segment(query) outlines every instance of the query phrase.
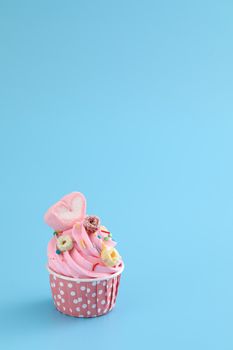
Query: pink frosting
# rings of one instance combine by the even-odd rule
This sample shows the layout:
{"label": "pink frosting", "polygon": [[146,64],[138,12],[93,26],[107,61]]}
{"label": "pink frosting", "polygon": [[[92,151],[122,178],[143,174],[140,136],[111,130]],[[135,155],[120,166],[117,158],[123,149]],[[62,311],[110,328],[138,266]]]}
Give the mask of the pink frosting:
{"label": "pink frosting", "polygon": [[57,203],[49,209],[45,215],[45,220],[55,231],[60,231],[59,235],[69,235],[73,241],[73,248],[60,254],[56,254],[57,246],[57,239],[55,235],[48,244],[48,265],[50,269],[59,274],[75,278],[101,278],[118,272],[122,266],[122,262],[121,260],[117,266],[111,267],[105,265],[101,258],[101,251],[104,245],[111,247],[115,246],[116,242],[111,239],[105,241],[104,238],[110,235],[99,228],[97,232],[90,234],[87,233],[83,225],[83,221],[85,217],[86,204],[85,197],[78,191],[64,197]]}

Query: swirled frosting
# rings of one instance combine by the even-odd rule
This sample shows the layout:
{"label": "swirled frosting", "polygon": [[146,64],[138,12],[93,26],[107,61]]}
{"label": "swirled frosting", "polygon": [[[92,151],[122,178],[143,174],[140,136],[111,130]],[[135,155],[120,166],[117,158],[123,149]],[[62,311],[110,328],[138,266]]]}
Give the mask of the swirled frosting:
{"label": "swirled frosting", "polygon": [[[89,231],[85,228],[87,219],[85,212],[86,206],[85,196],[78,192],[74,192],[64,197],[47,211],[45,215],[45,220],[48,225],[52,227],[55,231],[54,237],[49,241],[47,253],[48,255],[48,265],[50,269],[59,274],[70,277],[77,278],[99,278],[106,277],[117,272],[121,269],[123,263],[118,253],[115,248],[116,242],[111,238],[111,234],[104,226],[99,226],[95,232]],[[62,236],[71,238],[73,242],[72,249],[61,251],[58,249],[57,240],[62,241]],[[106,256],[106,250],[108,259],[103,259],[103,256]]]}

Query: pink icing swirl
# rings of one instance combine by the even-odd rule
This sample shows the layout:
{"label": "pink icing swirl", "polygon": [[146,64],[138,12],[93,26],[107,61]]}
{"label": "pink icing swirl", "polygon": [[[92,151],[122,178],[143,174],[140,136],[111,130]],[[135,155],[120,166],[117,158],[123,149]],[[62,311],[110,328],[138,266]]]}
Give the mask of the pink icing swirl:
{"label": "pink icing swirl", "polygon": [[[45,218],[46,222],[55,229],[59,228],[61,231],[57,234],[66,236],[69,235],[73,241],[73,247],[70,251],[65,251],[60,254],[56,254],[57,248],[57,239],[55,235],[49,242],[47,251],[48,257],[48,265],[50,269],[59,274],[74,278],[99,278],[106,277],[119,271],[122,267],[122,260],[115,266],[106,266],[101,258],[101,252],[104,246],[113,247],[117,244],[110,238],[108,233],[100,228],[96,231],[88,234],[83,224],[85,219],[85,198],[82,194],[75,192],[66,196],[47,211]],[[73,219],[77,214],[77,220]],[[63,214],[60,217],[59,213]]]}

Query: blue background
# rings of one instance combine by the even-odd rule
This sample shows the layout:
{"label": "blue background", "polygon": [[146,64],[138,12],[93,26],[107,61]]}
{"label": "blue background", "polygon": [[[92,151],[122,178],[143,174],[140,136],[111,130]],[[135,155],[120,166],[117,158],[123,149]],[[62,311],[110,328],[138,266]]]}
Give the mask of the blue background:
{"label": "blue background", "polygon": [[[146,348],[181,350],[194,349],[228,350],[233,348],[233,284],[232,280],[233,182],[232,150],[233,146],[233,73],[232,69],[233,55],[233,6],[231,1],[23,1],[1,0],[0,5],[0,141],[1,163],[0,183],[1,203],[1,245],[0,252],[1,274],[0,321],[1,343],[2,349],[62,349],[71,346],[78,349],[107,348],[115,349]],[[126,265],[116,309],[104,317],[93,319],[77,319],[64,316],[56,311],[51,300],[46,264],[46,247],[52,233],[42,220],[45,210],[65,194],[75,190],[81,191],[87,196],[88,212],[99,215],[118,241],[118,246]]]}

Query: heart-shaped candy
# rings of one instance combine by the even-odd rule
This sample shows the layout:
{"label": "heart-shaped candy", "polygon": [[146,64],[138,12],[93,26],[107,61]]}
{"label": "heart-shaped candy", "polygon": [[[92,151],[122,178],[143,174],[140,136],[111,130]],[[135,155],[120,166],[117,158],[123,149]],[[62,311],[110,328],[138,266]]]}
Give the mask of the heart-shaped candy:
{"label": "heart-shaped candy", "polygon": [[51,207],[49,208],[44,217],[46,223],[56,231],[63,231],[68,229],[72,227],[77,221],[81,221],[84,219],[86,212],[86,200],[83,194],[79,192],[73,192],[63,197],[60,201],[59,201]]}

